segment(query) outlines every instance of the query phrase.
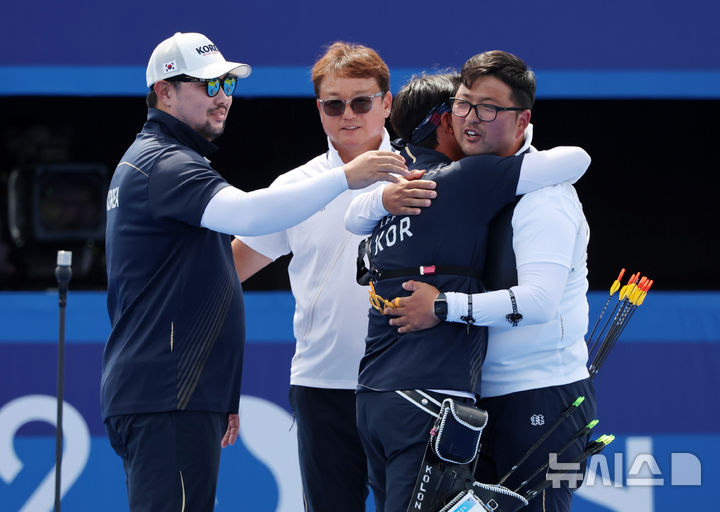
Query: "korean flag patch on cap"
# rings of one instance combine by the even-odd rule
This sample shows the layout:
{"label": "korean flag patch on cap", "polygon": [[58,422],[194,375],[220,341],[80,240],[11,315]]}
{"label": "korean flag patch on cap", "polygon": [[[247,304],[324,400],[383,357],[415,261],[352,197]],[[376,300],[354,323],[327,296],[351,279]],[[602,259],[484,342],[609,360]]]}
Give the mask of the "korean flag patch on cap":
{"label": "korean flag patch on cap", "polygon": [[163,65],[163,71],[164,73],[168,73],[172,72],[176,70],[176,63],[173,59],[173,61],[168,62]]}

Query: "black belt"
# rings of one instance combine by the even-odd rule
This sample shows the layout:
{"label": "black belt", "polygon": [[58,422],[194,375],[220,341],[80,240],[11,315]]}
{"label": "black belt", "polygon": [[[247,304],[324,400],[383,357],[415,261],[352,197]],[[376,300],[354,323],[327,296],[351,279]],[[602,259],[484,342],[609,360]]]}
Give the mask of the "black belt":
{"label": "black belt", "polygon": [[440,275],[438,274],[465,276],[476,278],[480,278],[482,273],[475,268],[471,267],[458,266],[454,265],[425,265],[423,266],[386,270],[382,270],[375,268],[371,268],[370,272],[376,281],[386,279],[400,277],[406,277],[418,275],[422,276],[431,275]]}
{"label": "black belt", "polygon": [[464,276],[474,278],[480,278],[482,274],[477,268],[451,265],[427,265],[421,266],[387,270],[382,270],[375,267],[368,269],[365,266],[358,263],[357,282],[362,285],[367,285],[370,281],[377,282],[386,279],[402,277],[437,275],[453,275]]}
{"label": "black belt", "polygon": [[442,403],[423,390],[415,389],[413,390],[396,390],[395,392],[421,409],[434,417],[439,417],[441,409]]}
{"label": "black belt", "polygon": [[383,270],[376,267],[369,262],[370,268],[368,269],[365,263],[365,254],[370,260],[368,239],[364,239],[359,245],[358,249],[356,280],[362,286],[368,285],[371,281],[375,283],[381,280],[392,278],[405,277],[435,275],[455,275],[481,279],[482,273],[477,268],[454,265],[426,265],[397,269]]}
{"label": "black belt", "polygon": [[[439,417],[442,407],[442,399],[439,400],[431,395],[428,391],[420,389],[409,389],[405,390],[395,390],[396,393],[427,413],[435,417]],[[473,400],[464,396],[443,395],[447,398],[453,399],[457,404],[462,405],[462,400]],[[474,409],[478,408],[472,403],[466,404]]]}

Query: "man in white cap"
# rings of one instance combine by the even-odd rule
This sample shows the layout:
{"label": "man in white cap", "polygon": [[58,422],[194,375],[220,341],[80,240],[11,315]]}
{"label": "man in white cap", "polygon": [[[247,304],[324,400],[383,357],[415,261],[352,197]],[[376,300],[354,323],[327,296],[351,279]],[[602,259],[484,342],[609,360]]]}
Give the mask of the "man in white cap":
{"label": "man in white cap", "polygon": [[402,158],[389,151],[368,152],[329,173],[297,183],[247,193],[229,185],[210,165],[206,157],[217,148],[210,142],[222,134],[238,78],[248,77],[252,69],[246,64],[226,61],[215,44],[199,33],[178,33],[156,46],[147,66],[148,120],[118,165],[111,180],[107,201],[106,253],[108,282],[107,302],[112,329],[103,356],[101,391],[102,413],[112,447],[123,458],[131,511],[213,511],[221,447],[234,443],[238,433],[238,409],[244,341],[244,314],[242,290],[234,267],[229,234],[260,235],[285,229],[307,218],[345,190],[362,188],[378,180],[398,180],[393,174],[408,175]]}

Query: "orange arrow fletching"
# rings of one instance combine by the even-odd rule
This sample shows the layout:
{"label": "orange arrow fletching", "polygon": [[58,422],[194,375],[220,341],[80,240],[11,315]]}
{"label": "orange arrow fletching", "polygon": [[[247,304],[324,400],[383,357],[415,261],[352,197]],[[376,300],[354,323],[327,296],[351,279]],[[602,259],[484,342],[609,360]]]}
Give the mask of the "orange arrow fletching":
{"label": "orange arrow fletching", "polygon": [[611,296],[620,288],[621,284],[620,282],[625,272],[625,268],[622,268],[617,278],[612,285],[610,291],[610,296]]}
{"label": "orange arrow fletching", "polygon": [[644,301],[645,297],[647,294],[654,281],[652,280],[648,280],[644,288],[643,292],[638,302],[638,306],[640,306]]}

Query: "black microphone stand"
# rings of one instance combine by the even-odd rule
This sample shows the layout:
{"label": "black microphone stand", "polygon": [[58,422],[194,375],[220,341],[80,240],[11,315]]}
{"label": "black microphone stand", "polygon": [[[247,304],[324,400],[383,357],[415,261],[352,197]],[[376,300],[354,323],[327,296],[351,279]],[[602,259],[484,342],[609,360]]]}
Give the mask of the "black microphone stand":
{"label": "black microphone stand", "polygon": [[66,308],[68,285],[72,275],[71,263],[72,261],[72,253],[68,251],[58,251],[57,256],[57,265],[55,269],[55,275],[58,283],[59,305],[58,375],[57,388],[56,453],[55,492],[54,512],[60,512],[61,488],[61,472],[63,437],[62,421],[64,385],[65,312]]}

